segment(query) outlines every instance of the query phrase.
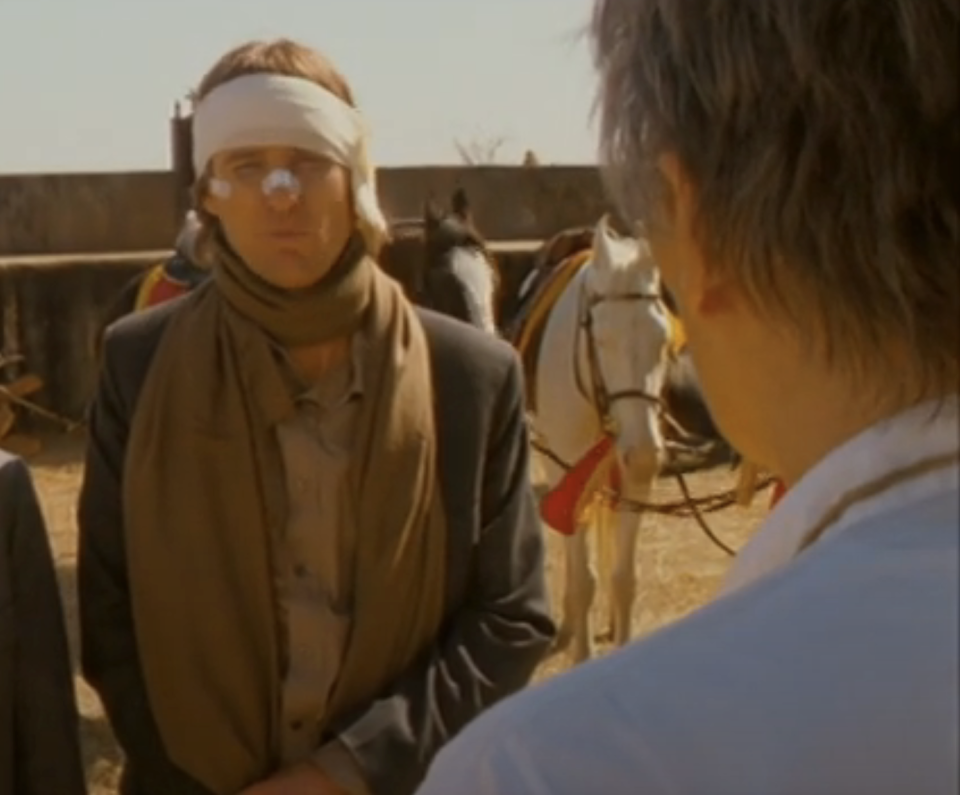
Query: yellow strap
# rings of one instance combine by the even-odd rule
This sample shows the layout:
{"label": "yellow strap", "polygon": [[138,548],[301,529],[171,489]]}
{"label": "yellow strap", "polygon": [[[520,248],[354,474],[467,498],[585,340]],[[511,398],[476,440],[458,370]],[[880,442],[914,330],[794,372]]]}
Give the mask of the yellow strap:
{"label": "yellow strap", "polygon": [[589,248],[574,255],[555,267],[560,271],[550,275],[550,281],[530,310],[518,336],[516,347],[521,357],[525,355],[531,339],[536,331],[545,320],[564,290],[573,278],[590,259],[592,252]]}
{"label": "yellow strap", "polygon": [[164,272],[164,263],[161,262],[150,269],[143,281],[138,291],[134,305],[133,311],[139,311],[145,307],[153,290],[159,281],[163,278]]}
{"label": "yellow strap", "polygon": [[[590,259],[592,253],[591,249],[583,249],[555,267],[560,271],[550,275],[550,282],[530,311],[518,335],[516,347],[521,356],[524,356],[532,338],[574,276]],[[668,338],[671,352],[677,356],[685,347],[687,342],[684,326],[677,316],[667,309],[668,329]]]}
{"label": "yellow strap", "polygon": [[668,325],[668,336],[671,351],[675,356],[679,354],[686,345],[687,340],[684,327],[680,319],[667,309]]}

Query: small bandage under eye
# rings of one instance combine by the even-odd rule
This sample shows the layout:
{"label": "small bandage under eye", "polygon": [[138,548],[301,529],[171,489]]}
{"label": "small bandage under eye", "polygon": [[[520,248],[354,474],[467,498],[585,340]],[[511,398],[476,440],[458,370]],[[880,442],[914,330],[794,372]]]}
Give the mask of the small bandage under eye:
{"label": "small bandage under eye", "polygon": [[215,177],[211,177],[208,182],[210,193],[220,198],[224,199],[229,198],[232,193],[232,185],[226,180]]}
{"label": "small bandage under eye", "polygon": [[[282,191],[297,195],[301,193],[302,187],[298,178],[287,169],[272,169],[261,181],[261,190],[266,197],[277,191]],[[209,189],[212,195],[225,199],[232,195],[234,187],[230,181],[216,177],[211,177],[209,181]]]}

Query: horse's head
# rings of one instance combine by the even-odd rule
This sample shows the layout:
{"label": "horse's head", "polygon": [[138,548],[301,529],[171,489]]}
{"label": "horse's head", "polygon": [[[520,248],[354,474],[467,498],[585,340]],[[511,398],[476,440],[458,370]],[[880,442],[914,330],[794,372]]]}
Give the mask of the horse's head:
{"label": "horse's head", "polygon": [[612,231],[605,217],[595,226],[591,260],[585,271],[581,322],[585,331],[592,389],[598,406],[612,422],[617,436],[618,459],[626,482],[646,482],[660,468],[662,443],[658,418],[660,394],[665,376],[669,337],[667,320],[660,298],[660,276],[645,240],[621,237]]}
{"label": "horse's head", "polygon": [[486,250],[486,244],[476,227],[473,220],[472,213],[466,193],[462,188],[458,188],[451,197],[449,209],[442,207],[431,197],[424,203],[423,214],[423,223],[428,267],[445,262],[452,252],[457,249]]}
{"label": "horse's head", "polygon": [[[442,208],[431,198],[425,203],[423,218],[424,240],[424,270],[429,300],[441,307],[445,304],[443,297],[429,293],[444,289],[441,285],[454,282],[468,304],[470,318],[464,318],[492,333],[496,333],[495,310],[499,285],[499,276],[494,259],[488,249],[485,241],[475,226],[466,192],[462,188],[455,191],[451,199],[449,210]],[[431,274],[442,274],[442,278],[431,280]]]}

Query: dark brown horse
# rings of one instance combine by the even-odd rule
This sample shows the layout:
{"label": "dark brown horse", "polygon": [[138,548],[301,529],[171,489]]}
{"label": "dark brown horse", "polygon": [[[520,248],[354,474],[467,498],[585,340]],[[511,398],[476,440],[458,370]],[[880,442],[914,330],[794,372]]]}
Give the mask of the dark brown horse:
{"label": "dark brown horse", "polygon": [[381,260],[384,269],[401,282],[414,302],[496,334],[498,326],[496,312],[500,282],[496,261],[476,227],[465,191],[457,188],[452,197],[449,209],[443,208],[430,199],[424,204],[423,218],[395,221],[392,226],[394,243],[387,248]]}

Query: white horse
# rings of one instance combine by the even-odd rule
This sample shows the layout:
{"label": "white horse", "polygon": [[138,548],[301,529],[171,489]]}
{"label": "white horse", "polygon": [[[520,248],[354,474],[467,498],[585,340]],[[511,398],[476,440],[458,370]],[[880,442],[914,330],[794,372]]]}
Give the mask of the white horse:
{"label": "white horse", "polygon": [[[659,424],[659,398],[665,376],[669,339],[668,319],[660,299],[660,275],[644,241],[615,235],[604,217],[595,227],[590,259],[569,282],[546,318],[536,364],[536,403],[532,435],[556,457],[568,463],[580,460],[609,430],[615,437],[615,460],[619,470],[622,497],[644,502],[663,461],[665,448]],[[637,512],[616,510],[615,545],[607,556],[606,522],[598,522],[598,556],[611,607],[613,642],[620,646],[630,639],[632,608],[636,590],[635,549],[641,517]],[[563,617],[557,644],[560,649],[572,644],[571,655],[575,663],[592,657],[594,637],[589,616],[597,585],[596,571],[590,560],[587,529],[583,519],[572,536],[566,537],[566,576]],[[549,456],[534,454],[537,491],[549,490],[561,480],[565,470]],[[594,512],[601,519],[608,511]]]}

